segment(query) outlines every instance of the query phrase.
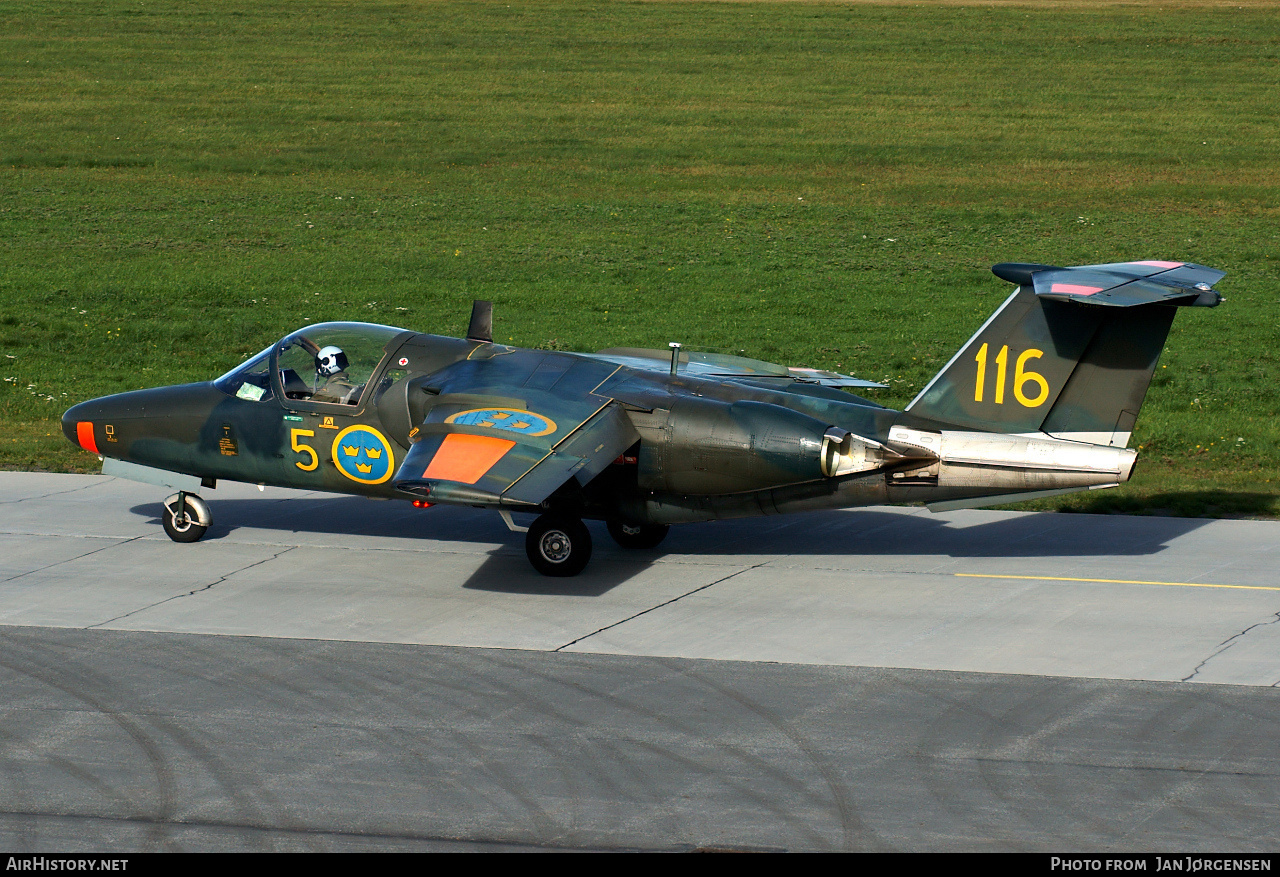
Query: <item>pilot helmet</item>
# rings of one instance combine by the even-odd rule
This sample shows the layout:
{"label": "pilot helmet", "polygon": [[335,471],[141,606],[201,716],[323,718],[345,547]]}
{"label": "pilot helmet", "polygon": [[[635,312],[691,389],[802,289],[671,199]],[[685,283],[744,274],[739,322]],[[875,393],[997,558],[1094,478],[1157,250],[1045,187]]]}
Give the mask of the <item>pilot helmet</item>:
{"label": "pilot helmet", "polygon": [[346,355],[340,347],[330,345],[319,350],[315,358],[316,373],[325,376],[333,376],[347,369],[349,363]]}

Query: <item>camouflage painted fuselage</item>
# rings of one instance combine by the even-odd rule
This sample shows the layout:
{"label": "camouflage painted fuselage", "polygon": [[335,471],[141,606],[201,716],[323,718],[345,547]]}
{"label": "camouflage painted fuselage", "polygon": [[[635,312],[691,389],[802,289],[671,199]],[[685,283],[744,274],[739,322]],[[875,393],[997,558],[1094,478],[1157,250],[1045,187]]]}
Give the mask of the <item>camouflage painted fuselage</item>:
{"label": "camouflage painted fuselage", "polygon": [[[367,324],[330,323],[300,330],[217,381],[127,393],[82,403],[64,414],[67,438],[102,456],[202,479],[207,487],[222,479],[297,488],[655,524],[887,503],[969,504],[1117,484],[1130,477],[1136,454],[1125,447],[1178,304],[1215,305],[1220,299],[1209,287],[1223,272],[1185,264],[1152,262],[1064,269],[1041,266],[996,266],[1020,287],[904,411],[894,411],[844,391],[851,386],[877,386],[849,377],[726,356],[634,350],[581,354],[516,348],[489,342],[487,328],[468,341]],[[310,367],[312,355],[337,341],[352,355],[350,372],[332,377]]]}
{"label": "camouflage painted fuselage", "polygon": [[[577,507],[584,516],[649,520],[649,505],[688,511],[670,517],[693,520],[728,514],[776,513],[777,489],[795,499],[830,499],[815,505],[844,505],[821,470],[820,455],[824,431],[833,424],[869,437],[884,434],[900,414],[839,390],[787,380],[727,381],[681,374],[673,378],[588,355],[525,349],[406,332],[389,345],[369,384],[378,388],[355,406],[291,399],[279,391],[262,400],[240,399],[209,382],[136,391],[94,400],[70,408],[62,421],[67,438],[103,456],[214,481],[218,479],[401,499],[415,496],[396,487],[396,475],[414,444],[410,434],[435,412],[482,409],[531,412],[524,420],[556,427],[538,439],[557,447],[600,409],[612,406],[619,415],[614,433],[628,434],[626,446],[607,460],[590,482],[556,486],[559,493],[537,503],[500,500],[501,494],[471,497],[470,505]],[[888,485],[883,476],[857,489],[873,501],[886,501]],[[521,431],[505,424],[471,429],[519,436]],[[394,367],[405,372],[389,383],[382,377]],[[536,463],[541,443],[528,457],[529,469]]]}

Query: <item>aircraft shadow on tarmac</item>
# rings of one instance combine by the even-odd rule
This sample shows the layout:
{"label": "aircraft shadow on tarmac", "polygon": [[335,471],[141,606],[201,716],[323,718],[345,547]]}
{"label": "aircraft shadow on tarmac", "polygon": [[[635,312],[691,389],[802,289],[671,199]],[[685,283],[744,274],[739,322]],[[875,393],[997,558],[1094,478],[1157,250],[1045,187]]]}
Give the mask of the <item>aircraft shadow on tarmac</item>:
{"label": "aircraft shadow on tarmac", "polygon": [[[1048,513],[1010,516],[973,524],[951,523],[952,516],[934,516],[917,508],[830,511],[675,526],[659,548],[645,551],[626,550],[615,545],[600,522],[589,522],[595,552],[588,569],[574,579],[541,577],[525,560],[522,534],[510,532],[494,512],[453,508],[414,509],[408,503],[371,501],[357,497],[328,496],[221,500],[208,496],[214,521],[205,539],[217,539],[243,528],[287,532],[441,540],[449,542],[501,543],[466,581],[464,588],[497,592],[600,596],[670,554],[745,563],[774,556],[836,556],[935,555],[955,558],[1137,556],[1157,554],[1171,541],[1210,523],[1209,519]],[[160,522],[160,503],[133,506],[130,512]],[[517,515],[517,522],[527,524],[531,517]]]}

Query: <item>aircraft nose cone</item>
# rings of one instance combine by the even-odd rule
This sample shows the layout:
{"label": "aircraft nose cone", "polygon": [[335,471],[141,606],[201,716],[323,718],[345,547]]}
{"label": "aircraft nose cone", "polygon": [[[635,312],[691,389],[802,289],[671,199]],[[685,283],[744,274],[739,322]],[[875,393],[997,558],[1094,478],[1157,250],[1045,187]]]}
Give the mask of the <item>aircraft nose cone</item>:
{"label": "aircraft nose cone", "polygon": [[[93,399],[74,406],[65,412],[62,419],[63,433],[72,443],[100,456],[128,458],[133,440],[141,436],[154,435],[158,428],[168,439],[176,436],[169,428],[176,421],[197,432],[215,407],[228,398],[210,382],[131,391]],[[195,441],[192,437],[181,441]]]}
{"label": "aircraft nose cone", "polygon": [[67,439],[74,444],[79,444],[76,434],[76,423],[78,419],[76,413],[78,405],[67,410],[63,415],[61,421],[62,430]]}
{"label": "aircraft nose cone", "polygon": [[144,390],[118,394],[94,399],[78,404],[67,410],[62,417],[62,426],[64,434],[72,443],[101,456],[103,444],[110,440],[106,437],[117,425],[145,413],[145,405],[153,391]]}
{"label": "aircraft nose cone", "polygon": [[66,411],[62,418],[62,429],[65,436],[71,443],[96,454],[100,454],[95,433],[95,421],[103,421],[102,405],[97,399],[75,405]]}

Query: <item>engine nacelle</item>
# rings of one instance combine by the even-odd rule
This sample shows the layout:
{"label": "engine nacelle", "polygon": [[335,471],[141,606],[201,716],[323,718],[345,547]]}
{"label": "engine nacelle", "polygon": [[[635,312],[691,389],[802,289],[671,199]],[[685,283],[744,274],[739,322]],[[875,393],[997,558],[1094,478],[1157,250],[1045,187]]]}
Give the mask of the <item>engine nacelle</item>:
{"label": "engine nacelle", "polygon": [[827,475],[823,462],[824,447],[829,447],[828,424],[804,414],[780,406],[752,401],[724,402],[698,397],[677,397],[670,411],[633,415],[632,420],[642,437],[637,485],[642,489],[681,494],[712,495],[752,491],[822,479]]}
{"label": "engine nacelle", "polygon": [[[924,456],[924,451],[937,455],[934,461],[922,460],[919,468],[904,468],[891,474],[891,487],[929,486],[933,488],[932,497],[989,496],[1051,490],[1062,491],[1122,483],[1130,478],[1137,455],[1134,450],[1032,435],[1013,435],[947,430],[938,433],[895,427],[889,433],[888,448]],[[901,501],[901,497],[891,494],[891,501]]]}

